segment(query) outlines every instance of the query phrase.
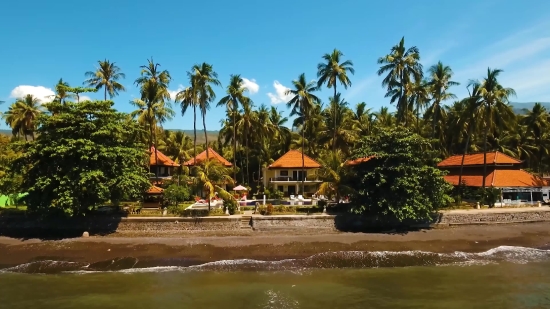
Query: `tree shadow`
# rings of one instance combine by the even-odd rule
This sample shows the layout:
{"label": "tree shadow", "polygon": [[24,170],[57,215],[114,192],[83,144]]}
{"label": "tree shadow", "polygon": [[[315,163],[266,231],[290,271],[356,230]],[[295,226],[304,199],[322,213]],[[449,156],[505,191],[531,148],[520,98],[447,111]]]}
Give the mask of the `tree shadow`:
{"label": "tree shadow", "polygon": [[30,215],[24,213],[8,212],[2,212],[0,215],[0,236],[8,237],[23,240],[35,239],[46,240],[58,240],[72,238],[82,237],[84,232],[88,232],[90,236],[105,236],[116,232],[121,221],[127,214],[123,212],[115,212],[107,214],[94,214],[84,217],[72,218],[50,217],[42,217]]}
{"label": "tree shadow", "polygon": [[333,214],[335,227],[338,231],[350,233],[373,233],[393,235],[405,235],[411,232],[418,232],[432,229],[430,226],[440,220],[439,215],[435,214],[429,219],[423,220],[405,220],[401,221],[395,218],[389,217],[367,216],[356,215],[347,213],[340,213],[338,214]]}

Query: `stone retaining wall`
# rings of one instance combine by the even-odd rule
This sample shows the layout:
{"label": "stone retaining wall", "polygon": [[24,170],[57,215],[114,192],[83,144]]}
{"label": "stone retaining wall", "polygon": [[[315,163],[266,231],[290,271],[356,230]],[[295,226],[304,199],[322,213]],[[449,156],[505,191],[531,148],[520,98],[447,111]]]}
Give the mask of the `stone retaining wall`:
{"label": "stone retaining wall", "polygon": [[43,221],[31,220],[24,217],[2,217],[0,220],[0,235],[14,237],[41,237],[45,235],[48,237],[65,237],[80,236],[84,231],[88,231],[92,235],[101,235],[113,233],[128,234],[133,234],[141,232],[150,234],[169,235],[183,234],[187,231],[220,231],[240,230],[241,219],[237,217],[213,217],[191,218],[173,218],[121,217],[95,217],[79,220],[53,220]]}
{"label": "stone retaining wall", "polygon": [[445,212],[441,213],[438,219],[435,223],[445,225],[457,225],[480,224],[516,223],[531,222],[550,221],[550,210],[546,209],[542,209],[539,211],[522,211],[508,212],[510,211],[502,212],[482,212],[460,213]]}

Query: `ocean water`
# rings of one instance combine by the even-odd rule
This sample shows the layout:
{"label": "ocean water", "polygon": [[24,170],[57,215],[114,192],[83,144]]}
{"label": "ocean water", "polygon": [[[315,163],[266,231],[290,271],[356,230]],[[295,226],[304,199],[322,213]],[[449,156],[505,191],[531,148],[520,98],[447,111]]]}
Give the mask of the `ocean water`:
{"label": "ocean water", "polygon": [[0,308],[40,308],[47,309],[78,308],[225,308],[329,308],[333,309],[376,308],[550,308],[550,250],[503,246],[480,253],[459,252],[444,254],[417,251],[397,252],[375,252],[349,251],[318,254],[304,259],[275,261],[239,260],[227,260],[182,267],[176,259],[161,266],[141,267],[136,259],[127,257],[90,264],[55,261],[39,261],[0,269]]}

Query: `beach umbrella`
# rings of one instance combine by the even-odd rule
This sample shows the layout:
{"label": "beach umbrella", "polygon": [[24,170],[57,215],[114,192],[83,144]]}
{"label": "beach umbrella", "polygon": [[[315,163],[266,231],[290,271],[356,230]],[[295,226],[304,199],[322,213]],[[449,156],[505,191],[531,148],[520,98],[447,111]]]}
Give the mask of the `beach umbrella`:
{"label": "beach umbrella", "polygon": [[241,185],[237,185],[239,186],[233,188],[234,191],[246,191],[249,190],[245,187]]}

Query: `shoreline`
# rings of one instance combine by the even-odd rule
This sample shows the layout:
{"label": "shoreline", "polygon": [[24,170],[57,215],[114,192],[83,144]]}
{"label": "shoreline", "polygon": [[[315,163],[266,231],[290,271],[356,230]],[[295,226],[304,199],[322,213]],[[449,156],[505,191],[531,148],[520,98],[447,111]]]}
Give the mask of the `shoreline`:
{"label": "shoreline", "polygon": [[139,259],[143,265],[161,265],[169,260],[182,260],[178,263],[191,265],[222,260],[247,259],[268,260],[278,260],[296,258],[305,258],[319,253],[341,251],[424,251],[437,253],[468,252],[482,252],[501,246],[516,246],[536,248],[550,248],[550,225],[546,222],[517,224],[464,226],[393,233],[350,233],[319,231],[284,231],[244,232],[240,234],[197,232],[187,234],[183,237],[155,237],[144,235],[137,237],[120,237],[115,234],[103,237],[75,238],[59,240],[20,239],[0,237],[0,266],[5,267],[41,260],[58,260],[93,263],[117,258],[130,257]]}

